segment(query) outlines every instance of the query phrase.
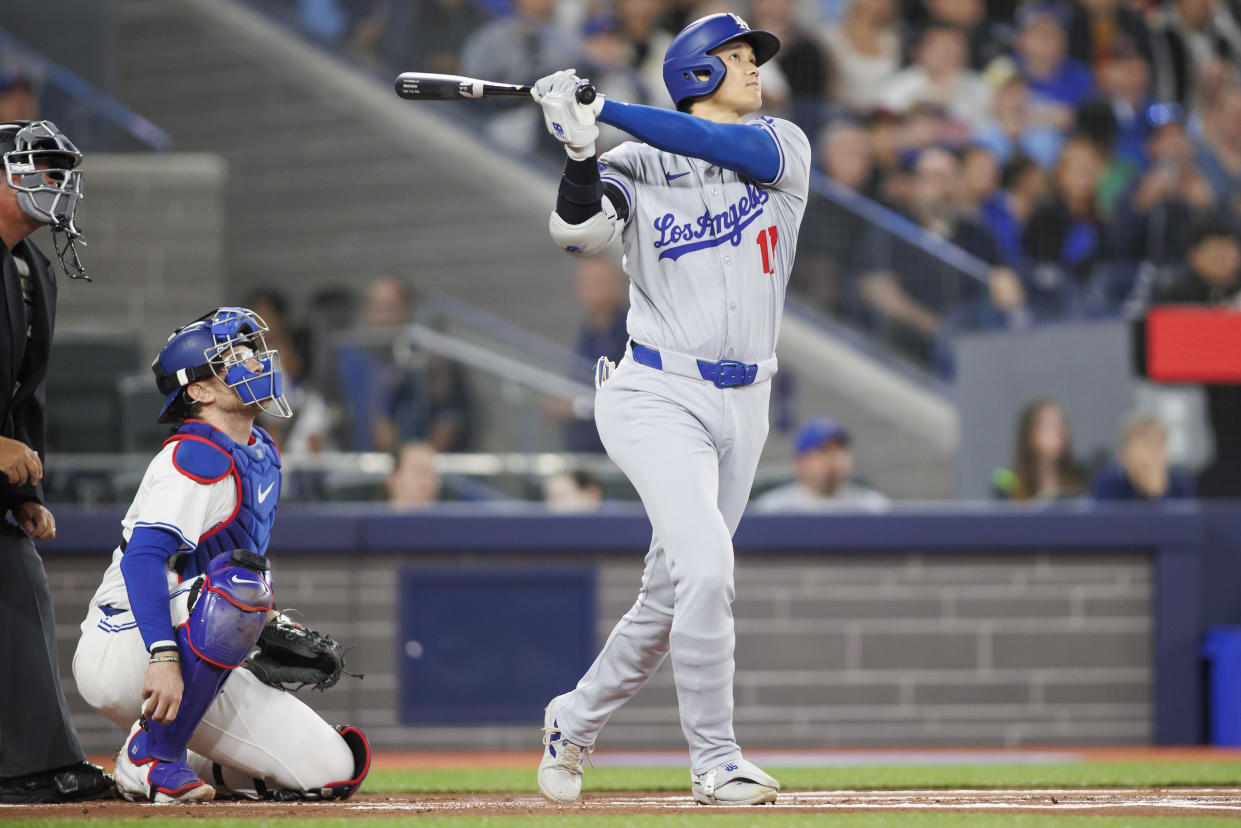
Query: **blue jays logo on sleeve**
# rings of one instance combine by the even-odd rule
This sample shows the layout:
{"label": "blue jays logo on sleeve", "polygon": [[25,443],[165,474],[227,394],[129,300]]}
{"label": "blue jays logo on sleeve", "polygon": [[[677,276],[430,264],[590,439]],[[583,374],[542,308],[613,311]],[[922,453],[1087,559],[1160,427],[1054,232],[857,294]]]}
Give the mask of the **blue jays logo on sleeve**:
{"label": "blue jays logo on sleeve", "polygon": [[660,234],[653,246],[661,251],[658,258],[675,260],[685,254],[729,243],[735,247],[740,245],[743,230],[763,213],[763,206],[771,199],[768,192],[747,182],[745,186],[746,193],[724,211],[713,215],[709,210],[689,221],[682,220],[671,211],[653,220],[653,227]]}

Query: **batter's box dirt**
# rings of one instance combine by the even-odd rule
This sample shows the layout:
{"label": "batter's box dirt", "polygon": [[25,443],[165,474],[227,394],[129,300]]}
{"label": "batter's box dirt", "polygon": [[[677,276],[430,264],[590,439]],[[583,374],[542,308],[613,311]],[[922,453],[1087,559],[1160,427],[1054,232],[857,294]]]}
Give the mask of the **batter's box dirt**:
{"label": "batter's box dirt", "polygon": [[1143,788],[966,790],[796,791],[782,792],[778,804],[729,808],[697,806],[687,794],[647,793],[587,793],[581,802],[571,805],[552,805],[536,795],[517,794],[363,795],[344,803],[292,803],[217,802],[194,805],[148,805],[117,801],[51,806],[0,806],[0,819],[170,817],[265,819],[357,816],[475,815],[479,816],[570,813],[604,813],[613,814],[735,811],[739,808],[759,814],[786,812],[844,813],[877,811],[1004,812],[1154,816],[1241,816],[1241,788]]}

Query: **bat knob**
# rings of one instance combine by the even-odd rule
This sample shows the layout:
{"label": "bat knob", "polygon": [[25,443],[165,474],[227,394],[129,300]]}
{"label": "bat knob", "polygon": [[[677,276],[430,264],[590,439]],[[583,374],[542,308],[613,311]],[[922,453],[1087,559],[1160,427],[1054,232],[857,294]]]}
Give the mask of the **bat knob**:
{"label": "bat knob", "polygon": [[575,95],[577,101],[584,105],[589,105],[595,101],[597,94],[595,86],[587,81],[577,88]]}

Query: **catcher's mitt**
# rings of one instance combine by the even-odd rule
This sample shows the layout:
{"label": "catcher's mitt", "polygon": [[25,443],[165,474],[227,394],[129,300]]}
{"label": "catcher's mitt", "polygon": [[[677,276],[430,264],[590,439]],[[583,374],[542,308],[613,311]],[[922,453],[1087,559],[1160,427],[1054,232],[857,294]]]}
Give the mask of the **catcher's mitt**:
{"label": "catcher's mitt", "polygon": [[307,686],[317,690],[324,690],[335,685],[343,673],[359,677],[345,668],[343,648],[334,639],[295,622],[282,612],[264,626],[257,643],[258,650],[243,665],[268,685],[295,692]]}

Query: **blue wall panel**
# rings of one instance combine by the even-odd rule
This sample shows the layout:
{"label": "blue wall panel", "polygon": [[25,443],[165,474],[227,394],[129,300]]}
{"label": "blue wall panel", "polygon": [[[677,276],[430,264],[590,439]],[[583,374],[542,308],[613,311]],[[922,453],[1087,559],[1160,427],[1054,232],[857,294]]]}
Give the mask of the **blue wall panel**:
{"label": "blue wall panel", "polygon": [[400,718],[403,724],[492,723],[538,720],[545,704],[554,696],[572,689],[595,655],[596,588],[594,567],[501,568],[439,569],[403,568],[399,594],[398,661]]}

